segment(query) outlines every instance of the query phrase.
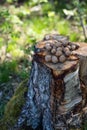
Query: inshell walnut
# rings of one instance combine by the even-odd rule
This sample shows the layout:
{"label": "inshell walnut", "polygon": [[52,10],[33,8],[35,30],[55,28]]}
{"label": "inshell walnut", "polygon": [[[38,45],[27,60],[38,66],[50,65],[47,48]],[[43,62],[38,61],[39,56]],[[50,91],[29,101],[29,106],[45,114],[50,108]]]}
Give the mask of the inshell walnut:
{"label": "inshell walnut", "polygon": [[47,62],[51,62],[51,55],[46,55],[45,58],[46,63]]}
{"label": "inshell walnut", "polygon": [[71,49],[74,50],[76,49],[76,45],[71,45]]}
{"label": "inshell walnut", "polygon": [[54,47],[51,51],[52,54],[55,54],[56,53],[56,49]]}
{"label": "inshell walnut", "polygon": [[57,50],[58,51],[62,51],[62,47],[58,47]]}
{"label": "inshell walnut", "polygon": [[61,47],[62,45],[62,43],[60,42],[58,42],[54,45],[57,47]]}
{"label": "inshell walnut", "polygon": [[61,55],[59,58],[59,62],[63,62],[61,63],[65,62],[66,58],[64,55]]}
{"label": "inshell walnut", "polygon": [[[66,61],[67,59],[68,61],[68,57],[73,54],[72,53],[72,52],[80,47],[79,46],[79,45],[72,43],[66,40],[58,40],[50,39],[50,40],[45,42],[45,50],[47,54],[46,53],[45,60],[46,62],[57,63],[61,62],[62,63]],[[47,36],[47,40],[48,39],[50,38],[48,37],[53,38],[48,35]]]}
{"label": "inshell walnut", "polygon": [[71,45],[66,46],[71,50]]}
{"label": "inshell walnut", "polygon": [[66,52],[65,50],[65,55],[68,56],[70,56],[71,53],[68,49]]}
{"label": "inshell walnut", "polygon": [[52,63],[57,63],[58,62],[58,58],[56,56],[52,56]]}
{"label": "inshell walnut", "polygon": [[48,42],[45,46],[45,47],[49,52],[51,49],[51,47],[49,43]]}
{"label": "inshell walnut", "polygon": [[66,47],[68,45],[68,41],[64,41],[66,42],[63,42],[63,46]]}
{"label": "inshell walnut", "polygon": [[56,56],[61,56],[62,55],[62,51],[60,50],[58,51],[57,49]]}
{"label": "inshell walnut", "polygon": [[64,53],[65,52],[70,50],[68,49],[70,48],[67,47],[63,48]]}

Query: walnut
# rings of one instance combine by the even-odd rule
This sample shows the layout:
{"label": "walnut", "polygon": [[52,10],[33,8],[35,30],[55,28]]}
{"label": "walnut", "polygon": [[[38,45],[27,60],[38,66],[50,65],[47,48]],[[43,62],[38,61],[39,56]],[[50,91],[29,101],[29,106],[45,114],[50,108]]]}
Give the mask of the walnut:
{"label": "walnut", "polygon": [[69,49],[70,48],[67,47],[63,48],[63,52],[69,51]]}
{"label": "walnut", "polygon": [[52,63],[57,63],[58,62],[58,58],[56,56],[52,56]]}
{"label": "walnut", "polygon": [[62,51],[62,47],[58,47],[57,50],[58,51]]}
{"label": "walnut", "polygon": [[68,41],[64,41],[63,44],[64,48],[65,47],[68,45]]}
{"label": "walnut", "polygon": [[48,42],[45,46],[46,50],[50,51],[51,49],[51,47],[49,43]]}
{"label": "walnut", "polygon": [[55,46],[57,47],[61,47],[62,45],[62,43],[60,42],[56,42]]}
{"label": "walnut", "polygon": [[66,52],[65,50],[65,55],[68,56],[70,56],[71,53],[68,49]]}
{"label": "walnut", "polygon": [[67,48],[69,48],[71,51],[71,45],[68,45]]}
{"label": "walnut", "polygon": [[74,50],[76,49],[76,45],[71,45],[71,49]]}
{"label": "walnut", "polygon": [[65,55],[61,55],[59,58],[59,62],[63,62],[61,63],[65,62],[66,58]]}
{"label": "walnut", "polygon": [[56,56],[61,56],[63,54],[61,50],[58,51],[57,49]]}
{"label": "walnut", "polygon": [[54,47],[51,51],[52,54],[55,54],[56,53],[56,49]]}
{"label": "walnut", "polygon": [[51,55],[46,55],[45,58],[46,63],[47,62],[51,62]]}
{"label": "walnut", "polygon": [[80,46],[80,45],[81,44],[77,43],[75,45],[77,50]]}

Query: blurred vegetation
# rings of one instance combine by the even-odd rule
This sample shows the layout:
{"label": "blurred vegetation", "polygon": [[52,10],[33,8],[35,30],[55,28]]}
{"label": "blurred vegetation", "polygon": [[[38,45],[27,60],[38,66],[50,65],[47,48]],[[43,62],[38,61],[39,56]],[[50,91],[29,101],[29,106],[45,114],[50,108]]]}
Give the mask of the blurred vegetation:
{"label": "blurred vegetation", "polygon": [[[43,38],[44,34],[50,33],[54,33],[56,32],[62,35],[69,36],[71,41],[75,41],[82,42],[87,41],[87,0],[71,0],[73,1],[67,0],[61,0],[63,1],[57,0],[0,0],[0,93],[4,92],[0,98],[1,99],[0,110],[0,118],[2,118],[5,110],[8,105],[7,103],[15,92],[18,85],[21,81],[27,79],[29,76],[29,72],[31,67],[31,63],[33,54],[33,48],[37,41],[41,40]],[[12,98],[10,102],[14,99]]]}

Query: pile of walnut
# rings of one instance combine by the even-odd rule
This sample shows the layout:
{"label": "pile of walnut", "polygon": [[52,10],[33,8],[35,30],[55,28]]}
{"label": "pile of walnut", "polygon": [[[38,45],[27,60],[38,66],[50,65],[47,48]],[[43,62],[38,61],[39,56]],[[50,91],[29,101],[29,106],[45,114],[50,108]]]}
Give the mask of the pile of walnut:
{"label": "pile of walnut", "polygon": [[65,40],[66,41],[58,40],[60,41],[56,40],[46,40],[45,43],[45,47],[44,48],[47,53],[45,56],[45,60],[46,62],[57,63],[62,63],[66,61],[67,59],[68,61],[68,59],[72,54],[73,51],[79,48],[79,46],[75,44]]}

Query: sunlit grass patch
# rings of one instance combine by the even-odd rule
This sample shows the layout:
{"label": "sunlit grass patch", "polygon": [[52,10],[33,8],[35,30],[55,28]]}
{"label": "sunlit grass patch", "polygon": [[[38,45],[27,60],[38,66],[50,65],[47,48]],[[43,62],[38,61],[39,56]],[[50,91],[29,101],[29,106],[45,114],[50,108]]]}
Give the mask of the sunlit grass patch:
{"label": "sunlit grass patch", "polygon": [[15,49],[14,50],[10,52],[13,58],[15,59],[16,57],[16,59],[20,58],[24,56],[24,51],[19,49],[19,48]]}
{"label": "sunlit grass patch", "polygon": [[7,53],[8,51],[11,55],[13,60],[14,59],[18,59],[24,56],[24,51],[20,49],[20,47],[21,46],[17,45],[17,43],[13,42],[15,43],[9,43],[7,49]]}
{"label": "sunlit grass patch", "polygon": [[57,29],[60,34],[65,35],[69,35],[70,33],[70,26],[69,22],[63,19],[63,20],[60,21],[60,19],[57,23]]}
{"label": "sunlit grass patch", "polygon": [[78,41],[80,40],[80,34],[75,32],[73,33],[72,31],[72,34],[70,36],[70,41],[75,41],[73,42]]}

